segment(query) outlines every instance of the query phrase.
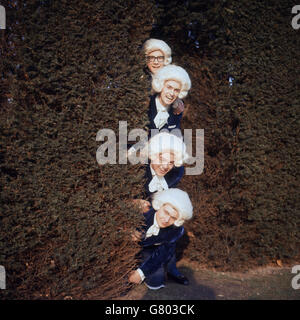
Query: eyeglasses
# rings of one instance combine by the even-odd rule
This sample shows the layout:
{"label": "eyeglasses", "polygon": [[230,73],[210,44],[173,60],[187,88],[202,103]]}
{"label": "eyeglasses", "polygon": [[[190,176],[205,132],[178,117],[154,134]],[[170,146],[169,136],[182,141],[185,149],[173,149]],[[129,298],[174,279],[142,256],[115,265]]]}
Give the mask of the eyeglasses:
{"label": "eyeglasses", "polygon": [[147,56],[146,59],[148,62],[154,62],[156,60],[159,62],[163,62],[164,60],[164,56],[156,56],[158,57],[152,56]]}

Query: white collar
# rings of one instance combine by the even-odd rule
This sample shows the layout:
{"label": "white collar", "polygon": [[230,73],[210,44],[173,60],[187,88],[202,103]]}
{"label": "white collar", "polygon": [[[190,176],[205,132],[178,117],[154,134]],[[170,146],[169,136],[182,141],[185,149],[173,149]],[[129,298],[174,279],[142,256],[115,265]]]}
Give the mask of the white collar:
{"label": "white collar", "polygon": [[150,168],[152,176],[152,180],[150,182],[148,186],[149,187],[149,191],[152,192],[160,191],[169,189],[168,185],[164,177],[158,176],[157,176],[155,172],[151,166],[151,164],[150,163]]}
{"label": "white collar", "polygon": [[169,117],[168,108],[169,110],[170,106],[164,107],[160,102],[158,96],[157,96],[155,100],[156,104],[157,113],[153,121],[154,121],[156,128],[160,129],[166,124]]}
{"label": "white collar", "polygon": [[162,111],[162,112],[164,111],[168,111],[170,109],[170,105],[165,106],[164,107],[160,101],[158,94],[155,99],[156,104],[157,112]]}
{"label": "white collar", "polygon": [[153,178],[156,174],[154,170],[151,165],[151,162],[150,164],[150,168],[152,176]]}
{"label": "white collar", "polygon": [[150,237],[154,235],[154,236],[158,235],[159,231],[160,231],[160,227],[159,226],[156,219],[156,212],[154,215],[154,218],[152,226],[147,230],[145,238],[146,238]]}

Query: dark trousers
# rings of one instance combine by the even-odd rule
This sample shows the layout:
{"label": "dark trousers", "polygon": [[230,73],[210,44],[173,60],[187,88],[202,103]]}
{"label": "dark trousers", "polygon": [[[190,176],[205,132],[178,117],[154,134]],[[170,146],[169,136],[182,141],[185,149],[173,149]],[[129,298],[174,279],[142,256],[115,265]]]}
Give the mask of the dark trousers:
{"label": "dark trousers", "polygon": [[[146,277],[145,281],[149,286],[154,287],[158,287],[165,284],[165,274],[166,272],[170,273],[175,276],[177,276],[181,275],[179,271],[177,270],[176,265],[176,258],[175,245],[174,247],[170,252],[168,256],[155,272]],[[151,256],[154,249],[150,248],[145,248],[142,252],[142,256],[144,261],[146,260]]]}

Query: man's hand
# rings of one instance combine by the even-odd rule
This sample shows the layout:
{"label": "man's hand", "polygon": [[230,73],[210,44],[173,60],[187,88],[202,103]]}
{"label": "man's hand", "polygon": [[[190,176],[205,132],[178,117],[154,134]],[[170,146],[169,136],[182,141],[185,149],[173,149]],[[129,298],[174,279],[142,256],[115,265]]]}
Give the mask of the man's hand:
{"label": "man's hand", "polygon": [[127,157],[129,158],[136,153],[136,149],[132,146],[127,150]]}
{"label": "man's hand", "polygon": [[131,237],[133,241],[140,241],[142,237],[142,233],[136,230],[131,233]]}
{"label": "man's hand", "polygon": [[142,281],[141,277],[138,271],[136,270],[132,272],[129,277],[129,282],[137,284],[140,284]]}
{"label": "man's hand", "polygon": [[149,201],[141,199],[134,199],[133,201],[134,205],[138,206],[138,207],[141,211],[142,212],[144,213],[150,210],[151,205]]}
{"label": "man's hand", "polygon": [[173,104],[173,112],[176,116],[177,115],[181,114],[184,110],[184,104],[182,100],[178,98],[177,98]]}

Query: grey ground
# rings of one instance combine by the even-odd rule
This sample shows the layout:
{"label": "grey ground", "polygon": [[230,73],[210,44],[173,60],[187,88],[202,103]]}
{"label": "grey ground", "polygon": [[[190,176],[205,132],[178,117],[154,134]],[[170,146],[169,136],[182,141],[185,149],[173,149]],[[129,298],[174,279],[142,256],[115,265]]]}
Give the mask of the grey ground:
{"label": "grey ground", "polygon": [[296,290],[292,288],[291,282],[295,274],[291,273],[292,266],[270,266],[262,268],[258,268],[244,273],[224,272],[220,272],[213,270],[207,270],[187,261],[180,261],[178,264],[178,269],[189,278],[190,282],[189,286],[180,285],[173,282],[167,282],[166,287],[156,291],[150,290],[143,284],[134,287],[127,295],[115,300],[300,300],[300,289]]}

